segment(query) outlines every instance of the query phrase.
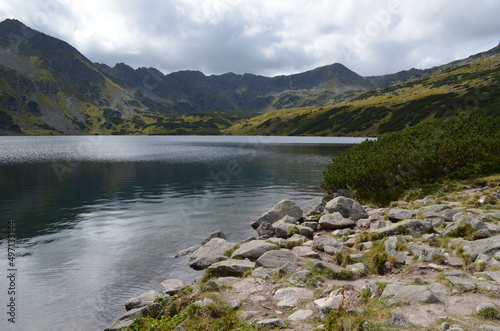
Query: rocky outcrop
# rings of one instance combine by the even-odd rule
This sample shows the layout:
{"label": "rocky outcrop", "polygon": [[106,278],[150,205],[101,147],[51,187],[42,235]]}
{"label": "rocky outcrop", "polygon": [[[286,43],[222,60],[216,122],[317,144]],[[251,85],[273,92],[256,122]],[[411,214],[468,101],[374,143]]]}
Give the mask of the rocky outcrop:
{"label": "rocky outcrop", "polygon": [[[219,304],[204,293],[210,288],[227,301],[227,305],[240,311],[239,316],[253,325],[292,330],[313,330],[311,321],[326,318],[333,310],[338,319],[345,314],[357,314],[371,308],[365,302],[376,303],[380,297],[385,304],[377,306],[377,318],[363,322],[362,329],[388,329],[399,327],[408,329],[493,330],[500,327],[500,320],[483,320],[480,314],[498,314],[498,307],[495,303],[500,294],[500,261],[499,220],[495,218],[496,210],[491,206],[485,210],[458,206],[441,198],[437,204],[429,197],[409,204],[401,202],[398,208],[366,209],[365,218],[355,220],[362,212],[345,214],[330,208],[320,211],[323,201],[318,199],[310,207],[310,212],[301,218],[286,215],[272,223],[264,222],[259,225],[269,224],[272,231],[256,240],[250,239],[236,246],[218,237],[211,239],[193,253],[189,262],[207,270],[208,280],[194,281],[192,295],[195,305],[208,307]],[[127,313],[109,329],[118,330],[131,324],[134,318],[147,315],[155,304],[156,292],[149,292],[127,302]],[[457,229],[464,224],[470,224],[472,231],[488,230],[492,237],[468,241],[462,237],[450,238],[449,234],[462,233],[451,229]],[[186,286],[179,280],[164,281],[165,292],[173,295]],[[299,233],[299,227],[307,223],[319,224],[317,228],[307,227],[312,234],[306,236]],[[350,225],[338,228],[325,225],[327,221],[336,224],[337,219]],[[286,235],[279,235],[279,231],[286,231]],[[348,198],[338,197],[337,202]],[[356,205],[348,200],[347,205]]]}
{"label": "rocky outcrop", "polygon": [[280,220],[286,216],[289,216],[293,218],[297,221],[302,218],[303,212],[301,208],[292,201],[288,200],[282,200],[270,210],[262,215],[256,220],[251,224],[254,229],[257,229],[261,223],[266,222],[271,224],[276,222]]}

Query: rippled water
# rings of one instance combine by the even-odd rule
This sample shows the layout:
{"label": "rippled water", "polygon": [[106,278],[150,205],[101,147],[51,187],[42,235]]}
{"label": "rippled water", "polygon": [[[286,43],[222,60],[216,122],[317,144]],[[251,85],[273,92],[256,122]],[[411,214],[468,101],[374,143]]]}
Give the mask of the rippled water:
{"label": "rippled water", "polygon": [[[348,144],[359,142],[358,138],[254,137],[195,137],[131,136],[123,137],[82,136],[76,137],[0,137],[0,268],[7,274],[7,221],[15,221],[17,233],[16,325],[12,325],[7,320],[5,308],[0,321],[0,330],[102,330],[125,312],[123,305],[126,300],[151,289],[160,290],[159,283],[166,278],[181,278],[188,282],[201,274],[187,268],[187,257],[178,259],[170,258],[175,252],[198,243],[210,232],[220,228],[227,233],[229,241],[237,242],[255,234],[249,225],[252,220],[285,197],[302,204],[322,193],[319,186],[325,166]],[[6,308],[8,283],[3,275],[0,283],[1,307]]]}

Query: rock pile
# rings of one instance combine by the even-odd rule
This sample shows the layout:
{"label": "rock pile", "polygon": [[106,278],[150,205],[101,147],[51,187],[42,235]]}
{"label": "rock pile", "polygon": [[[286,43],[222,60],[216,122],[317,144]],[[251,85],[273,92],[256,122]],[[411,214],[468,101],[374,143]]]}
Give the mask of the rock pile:
{"label": "rock pile", "polygon": [[[375,209],[363,206],[351,198],[347,190],[328,202],[324,197],[315,199],[302,209],[290,200],[282,201],[251,224],[258,234],[240,243],[229,243],[221,232],[212,235],[198,248],[188,249],[190,267],[204,269],[220,294],[239,311],[242,318],[256,325],[291,330],[315,330],[321,327],[326,316],[332,311],[364,317],[363,329],[401,327],[409,329],[464,330],[500,330],[500,319],[485,319],[483,311],[494,311],[500,317],[500,208],[496,205],[485,205],[484,201],[495,202],[500,200],[498,188],[465,188],[460,194],[469,198],[481,196],[473,205],[428,197],[422,200],[394,203],[395,207]],[[156,305],[153,299],[158,293],[149,292],[126,303],[128,313],[106,330],[118,330],[132,323],[134,318],[145,315]],[[185,286],[180,280],[167,280],[162,283],[168,295],[173,295]],[[378,318],[370,318],[369,308],[375,299]],[[481,199],[485,195],[494,198]]]}

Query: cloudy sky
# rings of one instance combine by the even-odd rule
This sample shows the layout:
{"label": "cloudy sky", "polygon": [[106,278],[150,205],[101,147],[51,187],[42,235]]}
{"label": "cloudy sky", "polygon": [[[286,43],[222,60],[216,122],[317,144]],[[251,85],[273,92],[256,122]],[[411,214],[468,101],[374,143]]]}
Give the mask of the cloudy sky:
{"label": "cloudy sky", "polygon": [[202,70],[205,74],[240,73],[251,73],[271,76],[301,72],[321,66],[338,62],[364,76],[391,73],[410,68],[427,68],[487,50],[497,45],[500,40],[500,0],[257,0],[1,0],[0,5],[0,18],[16,18],[33,28],[66,41],[73,45],[92,61],[105,63],[111,66],[120,61],[135,67],[155,67],[166,73],[182,70]]}

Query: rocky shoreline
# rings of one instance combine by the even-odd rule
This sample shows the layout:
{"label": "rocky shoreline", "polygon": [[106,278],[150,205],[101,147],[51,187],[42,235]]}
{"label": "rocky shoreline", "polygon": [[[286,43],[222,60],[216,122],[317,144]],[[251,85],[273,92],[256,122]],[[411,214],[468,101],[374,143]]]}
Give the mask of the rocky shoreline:
{"label": "rocky shoreline", "polygon": [[[196,270],[206,270],[204,276],[189,285],[178,279],[168,279],[163,282],[164,294],[151,291],[129,300],[125,305],[127,312],[106,330],[121,330],[131,326],[137,317],[162,314],[162,303],[182,292],[191,299],[190,304],[199,307],[215,305],[214,296],[221,297],[225,305],[236,311],[241,319],[256,327],[289,330],[345,330],[350,322],[353,329],[372,330],[412,329],[421,330],[500,330],[500,182],[496,181],[467,186],[451,193],[443,193],[410,202],[395,202],[388,208],[369,208],[352,199],[349,191],[340,190],[332,200],[318,197],[302,208],[288,200],[283,200],[251,224],[258,234],[240,243],[229,243],[223,231],[215,231],[198,246],[188,248],[178,253],[176,257],[190,254],[189,265]],[[190,330],[183,323],[176,330]]]}

